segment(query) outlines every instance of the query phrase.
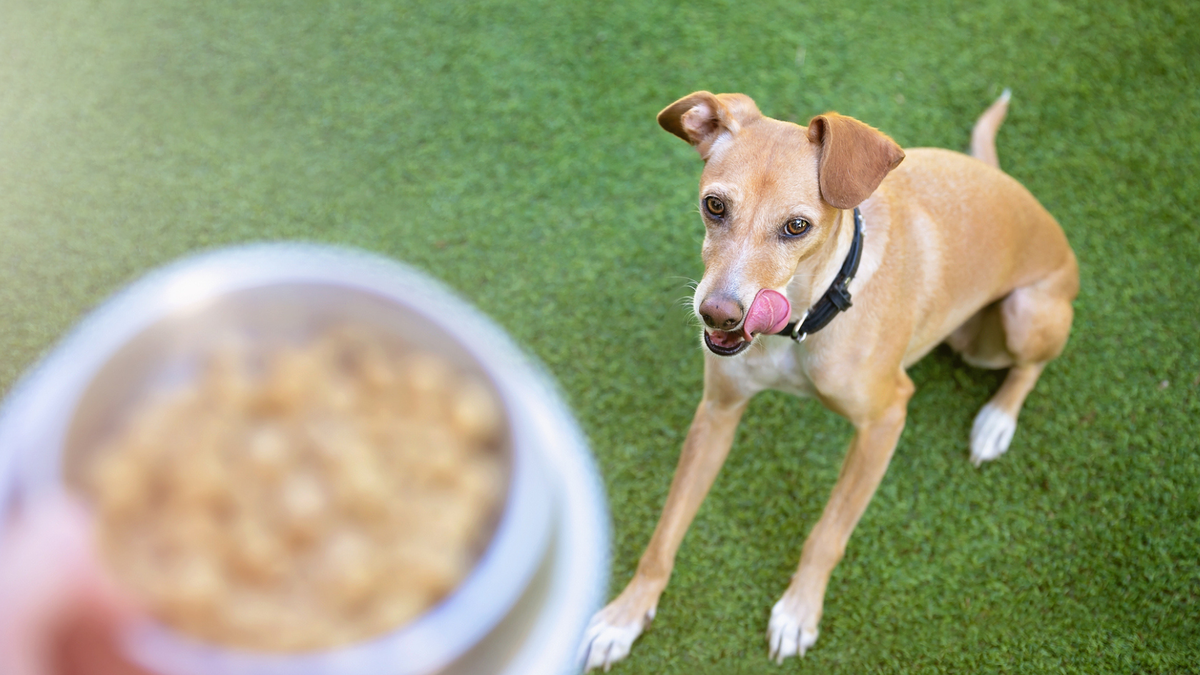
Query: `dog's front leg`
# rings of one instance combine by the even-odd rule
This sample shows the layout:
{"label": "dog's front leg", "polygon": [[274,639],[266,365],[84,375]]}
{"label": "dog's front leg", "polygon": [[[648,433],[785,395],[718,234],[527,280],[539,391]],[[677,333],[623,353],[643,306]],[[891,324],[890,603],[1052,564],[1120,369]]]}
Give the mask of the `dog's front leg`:
{"label": "dog's front leg", "polygon": [[874,400],[826,401],[830,406],[850,419],[856,430],[830,498],[821,517],[806,540],[798,569],[785,593],[772,609],[767,637],[770,657],[781,663],[785,657],[803,654],[816,642],[826,586],[833,569],[843,556],[849,537],[881,481],[905,423],[907,403],[914,390],[911,380],[901,371],[894,389],[890,386],[874,389],[869,396]]}
{"label": "dog's front leg", "polygon": [[737,425],[750,398],[714,368],[709,366],[706,370],[705,392],[688,432],[660,519],[633,578],[621,594],[594,616],[583,638],[580,655],[588,670],[602,666],[607,670],[610,665],[628,655],[631,645],[654,617],[658,600],[667,584],[673,568],[676,553],[687,530],[728,455]]}

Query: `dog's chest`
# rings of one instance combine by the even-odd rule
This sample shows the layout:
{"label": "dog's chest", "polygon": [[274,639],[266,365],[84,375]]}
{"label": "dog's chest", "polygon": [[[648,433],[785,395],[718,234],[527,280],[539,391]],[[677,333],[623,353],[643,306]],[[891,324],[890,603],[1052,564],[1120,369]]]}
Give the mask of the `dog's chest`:
{"label": "dog's chest", "polygon": [[812,397],[817,390],[805,371],[802,361],[805,352],[803,348],[787,338],[772,336],[761,336],[762,344],[760,348],[749,351],[739,361],[740,369],[739,378],[751,394],[768,389],[781,391],[804,397]]}

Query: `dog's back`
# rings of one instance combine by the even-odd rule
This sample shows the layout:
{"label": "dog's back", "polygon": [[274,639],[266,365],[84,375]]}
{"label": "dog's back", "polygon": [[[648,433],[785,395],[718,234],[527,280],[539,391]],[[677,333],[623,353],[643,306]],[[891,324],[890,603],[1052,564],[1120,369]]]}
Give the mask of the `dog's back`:
{"label": "dog's back", "polygon": [[[915,361],[986,305],[1043,276],[1046,269],[1074,266],[1074,256],[1059,224],[1027,189],[1000,169],[994,139],[1007,111],[1011,93],[1007,91],[979,117],[971,136],[971,156],[938,148],[907,148],[905,161],[888,175],[871,199],[887,201],[887,224],[904,223],[905,232],[892,232],[889,238],[898,243],[889,253],[908,263],[902,273],[921,287],[910,291],[912,297],[928,300],[913,309],[918,318],[909,361]],[[957,301],[945,302],[938,297],[952,292]],[[991,253],[980,257],[979,250]]]}

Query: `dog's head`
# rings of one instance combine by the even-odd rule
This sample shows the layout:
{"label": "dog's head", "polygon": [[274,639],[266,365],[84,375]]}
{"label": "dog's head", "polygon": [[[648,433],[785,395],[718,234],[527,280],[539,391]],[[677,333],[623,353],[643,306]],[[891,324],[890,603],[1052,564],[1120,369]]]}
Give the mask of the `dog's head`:
{"label": "dog's head", "polygon": [[715,355],[732,356],[746,350],[756,334],[778,332],[788,322],[793,302],[801,315],[826,289],[817,287],[825,270],[837,268],[837,236],[843,211],[859,205],[905,157],[900,147],[883,133],[857,120],[833,113],[813,117],[808,128],[764,117],[750,98],[741,94],[713,94],[701,90],[675,102],[658,114],[659,125],[696,147],[705,163],[700,183],[700,210],[707,230],[701,253],[706,270],[694,296],[693,310],[705,325],[704,343]]}

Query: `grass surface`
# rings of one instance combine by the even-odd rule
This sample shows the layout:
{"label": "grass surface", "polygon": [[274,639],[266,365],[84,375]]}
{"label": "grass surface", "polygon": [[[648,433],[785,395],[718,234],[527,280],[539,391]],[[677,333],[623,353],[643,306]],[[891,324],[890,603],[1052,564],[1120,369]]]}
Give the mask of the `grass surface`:
{"label": "grass surface", "polygon": [[906,146],[964,147],[973,118],[1007,85],[1015,99],[998,141],[1002,163],[1058,217],[1081,259],[1083,284],[1071,343],[1030,397],[1010,454],[977,472],[965,459],[971,418],[1000,380],[938,350],[911,370],[918,389],[894,462],[830,583],[820,641],[806,659],[769,667],[764,636],[770,606],[784,588],[836,475],[850,427],[817,405],[769,393],[752,402],[725,470],[684,542],[656,621],[617,673],[1196,672],[1200,665],[1200,158],[1200,5],[1184,0],[820,3],[393,3],[374,0],[274,3],[166,0],[0,0],[0,392],[91,307],[142,272],[189,252],[246,241],[297,239],[359,246],[413,263],[446,281],[491,314],[556,374],[591,439],[609,490],[614,522],[613,593],[628,579],[657,518],[699,390],[702,358],[694,327],[677,301],[701,272],[695,186],[701,165],[693,150],[656,127],[658,109],[695,89],[748,92],[767,115],[801,122],[831,108],[878,126]]}

